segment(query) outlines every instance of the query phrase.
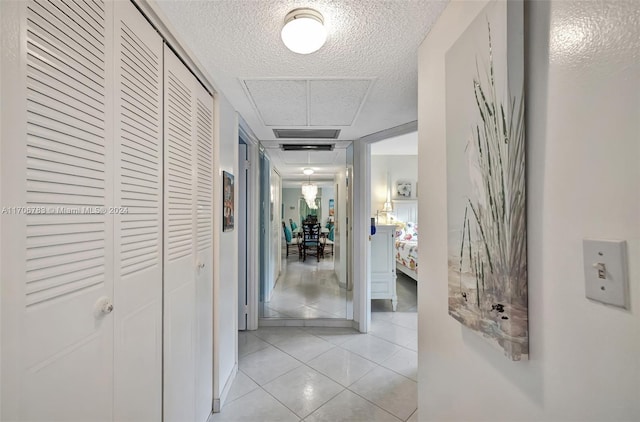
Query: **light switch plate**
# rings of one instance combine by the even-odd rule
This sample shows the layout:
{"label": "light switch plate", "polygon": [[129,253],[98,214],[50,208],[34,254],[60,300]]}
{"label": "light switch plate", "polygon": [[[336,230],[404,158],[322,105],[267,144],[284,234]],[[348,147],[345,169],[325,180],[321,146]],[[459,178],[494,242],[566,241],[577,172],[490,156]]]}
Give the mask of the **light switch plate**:
{"label": "light switch plate", "polygon": [[596,301],[628,309],[628,286],[626,241],[595,240],[583,239],[584,268],[586,288],[586,297]]}

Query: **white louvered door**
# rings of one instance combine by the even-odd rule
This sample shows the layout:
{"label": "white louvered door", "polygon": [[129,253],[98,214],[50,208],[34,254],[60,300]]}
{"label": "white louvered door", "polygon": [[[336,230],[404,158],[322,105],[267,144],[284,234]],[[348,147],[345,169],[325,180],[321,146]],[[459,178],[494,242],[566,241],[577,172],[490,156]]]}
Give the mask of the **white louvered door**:
{"label": "white louvered door", "polygon": [[129,1],[115,2],[114,50],[115,82],[115,200],[114,204],[115,256],[114,292],[116,305],[115,320],[115,385],[114,416],[116,421],[160,421],[162,414],[162,236],[163,74],[163,43],[161,38]]}
{"label": "white louvered door", "polygon": [[0,2],[2,25],[2,137],[0,141],[0,203],[2,210],[0,246],[1,354],[2,364],[0,421],[206,421],[212,406],[213,202],[213,99],[129,1],[79,0],[39,0]]}
{"label": "white louvered door", "polygon": [[[3,207],[28,207],[3,216],[3,294],[10,294],[11,302],[3,298],[3,326],[3,340],[11,339],[9,344],[3,344],[3,420],[42,420],[87,421],[112,419],[113,381],[113,317],[108,306],[113,290],[113,219],[101,210],[113,203],[112,169],[105,164],[113,160],[112,136],[111,93],[113,80],[107,59],[111,54],[110,4],[97,0],[82,2],[37,0],[12,5],[20,10],[17,16],[21,24],[20,73],[14,80],[26,101],[17,100],[13,105],[22,109],[21,118],[11,122],[16,137],[3,140],[2,168],[11,168],[11,179],[2,179]],[[15,390],[6,393],[7,384]]]}
{"label": "white louvered door", "polygon": [[206,421],[212,409],[213,385],[213,251],[212,243],[213,233],[213,100],[210,94],[198,84],[196,90],[195,128],[196,154],[196,216],[195,220],[196,228],[196,255],[197,263],[196,286],[196,322],[196,357],[196,421]]}
{"label": "white louvered door", "polygon": [[193,131],[195,120],[193,105],[195,101],[195,78],[179,60],[172,51],[165,46],[164,59],[165,88],[164,93],[165,110],[164,153],[164,405],[164,421],[195,421],[195,382],[196,290],[195,275],[196,271],[194,219],[196,179],[195,149]]}

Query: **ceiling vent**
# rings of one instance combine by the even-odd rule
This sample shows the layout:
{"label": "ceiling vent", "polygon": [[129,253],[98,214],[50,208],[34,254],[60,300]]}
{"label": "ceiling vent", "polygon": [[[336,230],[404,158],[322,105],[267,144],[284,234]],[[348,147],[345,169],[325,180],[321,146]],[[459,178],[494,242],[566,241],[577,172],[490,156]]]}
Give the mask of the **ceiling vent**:
{"label": "ceiling vent", "polygon": [[274,134],[276,138],[281,139],[337,139],[340,133],[340,129],[273,129]]}
{"label": "ceiling vent", "polygon": [[283,151],[333,151],[335,144],[315,144],[311,145],[307,144],[281,144],[280,146]]}

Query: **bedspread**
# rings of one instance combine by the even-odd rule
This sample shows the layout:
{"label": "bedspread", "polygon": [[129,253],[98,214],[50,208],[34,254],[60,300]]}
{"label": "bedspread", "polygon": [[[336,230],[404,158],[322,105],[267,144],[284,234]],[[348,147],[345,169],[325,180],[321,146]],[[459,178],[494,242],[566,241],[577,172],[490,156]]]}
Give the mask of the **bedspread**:
{"label": "bedspread", "polygon": [[395,243],[396,255],[396,260],[412,270],[418,272],[418,244],[417,240],[400,240],[396,239]]}

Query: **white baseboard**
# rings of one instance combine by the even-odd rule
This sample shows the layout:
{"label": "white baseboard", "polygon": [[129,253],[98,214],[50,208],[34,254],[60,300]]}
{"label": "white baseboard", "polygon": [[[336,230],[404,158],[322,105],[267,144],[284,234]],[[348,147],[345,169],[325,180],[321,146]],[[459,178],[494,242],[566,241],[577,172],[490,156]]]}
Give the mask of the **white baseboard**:
{"label": "white baseboard", "polygon": [[347,328],[351,328],[354,326],[352,320],[333,318],[303,319],[297,319],[293,318],[289,319],[283,318],[259,318],[259,327],[281,327],[285,326],[298,327],[328,327]]}
{"label": "white baseboard", "polygon": [[229,392],[236,377],[238,370],[238,366],[239,365],[235,364],[230,375],[227,380],[220,396],[220,398],[214,398],[213,407],[213,413],[219,413],[221,409],[224,405]]}

